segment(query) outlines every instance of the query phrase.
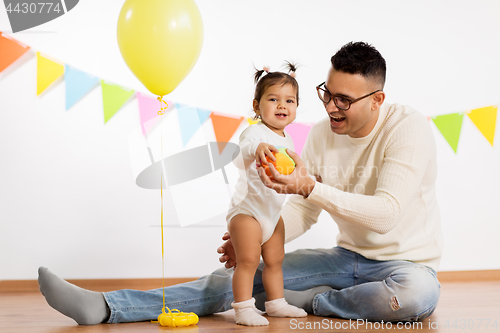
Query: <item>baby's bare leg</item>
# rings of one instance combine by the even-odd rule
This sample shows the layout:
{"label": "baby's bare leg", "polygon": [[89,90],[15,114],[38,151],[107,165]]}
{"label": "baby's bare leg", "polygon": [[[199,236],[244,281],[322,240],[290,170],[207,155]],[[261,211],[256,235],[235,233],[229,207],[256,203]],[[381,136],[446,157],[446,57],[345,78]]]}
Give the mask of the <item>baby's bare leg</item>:
{"label": "baby's bare leg", "polygon": [[232,282],[234,301],[232,305],[235,310],[235,315],[236,323],[241,325],[254,326],[269,325],[267,319],[260,315],[255,308],[255,301],[252,297],[253,283],[255,273],[260,261],[262,233],[260,224],[251,216],[241,214],[233,217],[229,224],[229,231],[235,252],[237,263]]}
{"label": "baby's bare leg", "polygon": [[262,245],[262,257],[265,265],[262,274],[262,278],[268,301],[285,297],[284,296],[283,291],[283,282],[282,263],[285,255],[284,248],[284,224],[281,217],[272,235],[267,242]]}
{"label": "baby's bare leg", "polygon": [[251,216],[241,214],[235,216],[230,222],[229,229],[237,260],[237,265],[233,277],[233,292],[235,302],[241,302],[252,298],[253,281],[255,273],[260,262],[262,234],[260,224]]}
{"label": "baby's bare leg", "polygon": [[283,282],[282,263],[285,255],[284,250],[284,224],[281,216],[273,234],[267,242],[262,245],[262,256],[265,264],[263,270],[262,277],[268,300],[265,304],[266,311],[269,316],[280,317],[304,317],[308,314],[303,310],[287,303],[284,297]]}

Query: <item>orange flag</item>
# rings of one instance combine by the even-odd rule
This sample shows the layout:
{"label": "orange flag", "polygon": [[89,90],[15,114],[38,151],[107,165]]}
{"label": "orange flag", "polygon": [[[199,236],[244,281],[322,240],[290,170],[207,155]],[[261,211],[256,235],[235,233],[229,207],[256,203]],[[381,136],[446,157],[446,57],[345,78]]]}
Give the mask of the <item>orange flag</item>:
{"label": "orange flag", "polygon": [[213,113],[209,116],[212,120],[213,127],[216,139],[218,143],[219,152],[222,153],[227,143],[232,137],[244,119],[244,117],[235,117]]}
{"label": "orange flag", "polygon": [[2,50],[2,53],[0,57],[0,73],[30,49],[30,47],[22,44],[15,40],[0,33],[0,50]]}

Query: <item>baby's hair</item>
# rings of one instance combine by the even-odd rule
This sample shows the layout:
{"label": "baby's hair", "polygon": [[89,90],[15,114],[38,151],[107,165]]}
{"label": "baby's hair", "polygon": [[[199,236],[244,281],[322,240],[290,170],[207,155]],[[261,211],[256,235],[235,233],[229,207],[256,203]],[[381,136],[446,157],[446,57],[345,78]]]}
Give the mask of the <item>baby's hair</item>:
{"label": "baby's hair", "polygon": [[[296,90],[296,94],[297,106],[299,102],[299,87],[297,82],[295,78],[295,72],[298,66],[290,62],[286,61],[284,65],[288,70],[289,73],[279,72],[270,72],[266,66],[261,70],[257,70],[254,76],[254,80],[256,84],[254,99],[260,101],[266,89],[273,85],[280,84],[283,86],[289,84]],[[266,74],[263,76],[264,72]]]}

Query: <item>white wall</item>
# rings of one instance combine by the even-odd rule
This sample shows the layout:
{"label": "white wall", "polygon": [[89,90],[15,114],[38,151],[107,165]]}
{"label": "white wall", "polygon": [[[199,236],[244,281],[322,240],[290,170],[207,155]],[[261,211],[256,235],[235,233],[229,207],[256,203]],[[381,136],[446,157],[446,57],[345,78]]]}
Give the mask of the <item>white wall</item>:
{"label": "white wall", "polygon": [[[266,64],[276,71],[285,59],[303,64],[297,72],[302,94],[298,122],[316,122],[325,115],[314,89],[326,76],[330,58],[342,44],[352,40],[363,40],[377,46],[388,62],[387,101],[410,105],[429,117],[500,104],[500,3],[496,1],[262,1],[197,0],[204,22],[205,39],[202,53],[193,71],[168,98],[175,101],[227,114],[249,116],[251,109],[253,64],[259,68]],[[31,51],[0,75],[0,279],[35,279],[37,266],[45,265],[65,278],[136,278],[161,276],[161,250],[159,222],[159,191],[141,189],[135,185],[129,156],[128,137],[139,125],[137,100],[133,99],[107,123],[103,123],[101,90],[96,88],[66,113],[64,104],[65,84],[62,80],[41,96],[36,98],[36,56]],[[500,242],[499,174],[500,156],[498,138],[493,148],[468,118],[464,117],[458,153],[454,153],[433,124],[439,155],[438,193],[446,242],[441,270],[500,269]],[[11,35],[35,50],[103,79],[143,92],[148,92],[126,66],[118,50],[116,39],[116,22],[123,0],[84,0],[64,16],[38,27]],[[166,277],[200,276],[220,266],[216,250],[225,228],[166,228]],[[320,221],[311,231],[286,246],[287,251],[305,247],[332,247],[337,229],[327,214],[322,214]],[[3,6],[0,10],[0,32],[11,30]],[[202,209],[207,203],[192,204],[195,209]]]}

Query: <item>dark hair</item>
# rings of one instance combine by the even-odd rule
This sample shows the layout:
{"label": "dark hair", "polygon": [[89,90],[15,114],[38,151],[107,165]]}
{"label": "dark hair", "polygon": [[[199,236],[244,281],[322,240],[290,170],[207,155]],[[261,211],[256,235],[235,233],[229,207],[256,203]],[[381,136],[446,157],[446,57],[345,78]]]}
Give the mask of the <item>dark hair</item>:
{"label": "dark hair", "polygon": [[350,42],[341,47],[341,48],[331,59],[332,66],[335,70],[351,74],[359,74],[366,78],[370,78],[375,79],[381,83],[383,88],[385,83],[386,75],[386,64],[385,60],[376,48],[371,45],[364,42]]}
{"label": "dark hair", "polygon": [[[256,84],[254,99],[260,101],[266,89],[273,85],[280,84],[283,86],[289,84],[296,90],[297,105],[299,101],[299,87],[297,82],[295,78],[289,74],[281,72],[268,72],[263,69],[261,70],[257,70],[254,76],[254,80]],[[298,66],[287,61],[283,65],[288,69],[289,73],[295,73]],[[262,76],[266,71],[266,75]]]}

